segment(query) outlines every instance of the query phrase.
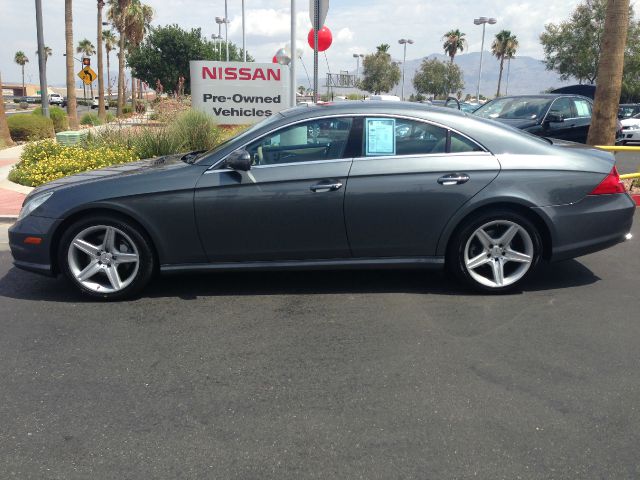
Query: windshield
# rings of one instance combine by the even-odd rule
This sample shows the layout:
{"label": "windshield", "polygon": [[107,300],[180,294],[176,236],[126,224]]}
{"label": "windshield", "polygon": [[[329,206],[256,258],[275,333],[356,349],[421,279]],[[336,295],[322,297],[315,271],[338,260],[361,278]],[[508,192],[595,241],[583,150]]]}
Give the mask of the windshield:
{"label": "windshield", "polygon": [[206,152],[199,155],[197,161],[202,160],[210,155],[218,152],[225,148],[232,142],[245,137],[249,135],[255,131],[262,128],[279,119],[282,118],[282,115],[278,113],[270,116],[240,133],[239,135],[233,136],[224,141],[212,149]]}
{"label": "windshield", "polygon": [[536,97],[508,97],[496,99],[482,106],[473,113],[483,118],[498,119],[526,119],[533,120],[541,118],[548,109],[548,108],[553,99]]}

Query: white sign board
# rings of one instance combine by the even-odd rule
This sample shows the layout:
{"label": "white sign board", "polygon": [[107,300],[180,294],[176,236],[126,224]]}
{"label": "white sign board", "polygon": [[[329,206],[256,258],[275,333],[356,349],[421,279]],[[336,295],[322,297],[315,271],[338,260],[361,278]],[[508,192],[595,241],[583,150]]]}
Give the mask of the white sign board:
{"label": "white sign board", "polygon": [[192,107],[210,114],[216,118],[220,125],[239,125],[256,123],[284,109],[289,108],[289,67],[271,63],[198,61],[190,61],[190,70]]}
{"label": "white sign board", "polygon": [[366,118],[366,156],[383,155],[395,155],[396,151],[395,138],[395,119],[383,118]]}

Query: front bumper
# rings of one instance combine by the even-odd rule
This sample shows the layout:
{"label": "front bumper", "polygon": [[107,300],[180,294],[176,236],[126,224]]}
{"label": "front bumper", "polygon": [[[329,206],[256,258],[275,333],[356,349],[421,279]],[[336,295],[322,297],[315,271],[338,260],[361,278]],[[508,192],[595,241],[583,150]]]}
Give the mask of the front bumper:
{"label": "front bumper", "polygon": [[[45,275],[52,276],[56,273],[53,267],[52,248],[52,235],[56,227],[60,220],[34,216],[28,216],[23,219],[15,223],[9,230],[9,243],[15,266],[22,269]],[[25,243],[26,237],[36,237],[41,238],[41,243],[37,245]]]}
{"label": "front bumper", "polygon": [[624,241],[631,228],[636,207],[635,203],[628,194],[612,194],[608,195],[590,195],[575,204],[534,208],[549,219],[551,227],[552,244],[551,261],[557,261],[577,257],[598,251]]}
{"label": "front bumper", "polygon": [[624,129],[623,127],[621,138],[617,140],[619,141],[626,142],[640,142],[640,129]]}

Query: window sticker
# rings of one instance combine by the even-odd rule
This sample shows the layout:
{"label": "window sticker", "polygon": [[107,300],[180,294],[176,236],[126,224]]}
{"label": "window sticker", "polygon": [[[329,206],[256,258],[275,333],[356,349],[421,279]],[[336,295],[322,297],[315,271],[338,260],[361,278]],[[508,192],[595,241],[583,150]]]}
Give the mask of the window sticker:
{"label": "window sticker", "polygon": [[366,156],[395,155],[396,151],[395,124],[395,119],[387,118],[366,118]]}

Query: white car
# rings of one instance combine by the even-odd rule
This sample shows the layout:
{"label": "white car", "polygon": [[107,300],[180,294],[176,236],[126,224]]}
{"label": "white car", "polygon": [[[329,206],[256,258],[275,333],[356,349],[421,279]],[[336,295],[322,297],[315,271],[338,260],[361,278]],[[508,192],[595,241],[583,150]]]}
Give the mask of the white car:
{"label": "white car", "polygon": [[63,105],[64,103],[64,97],[57,93],[53,93],[49,94],[49,104],[54,105]]}
{"label": "white car", "polygon": [[640,142],[640,114],[633,115],[635,116],[619,120],[622,127],[622,138],[618,141],[624,145],[629,142]]}
{"label": "white car", "polygon": [[[99,96],[95,96],[93,99],[91,107],[92,109],[96,109],[99,108]],[[109,109],[109,102],[108,98],[105,97],[104,100],[105,105],[105,109]]]}

